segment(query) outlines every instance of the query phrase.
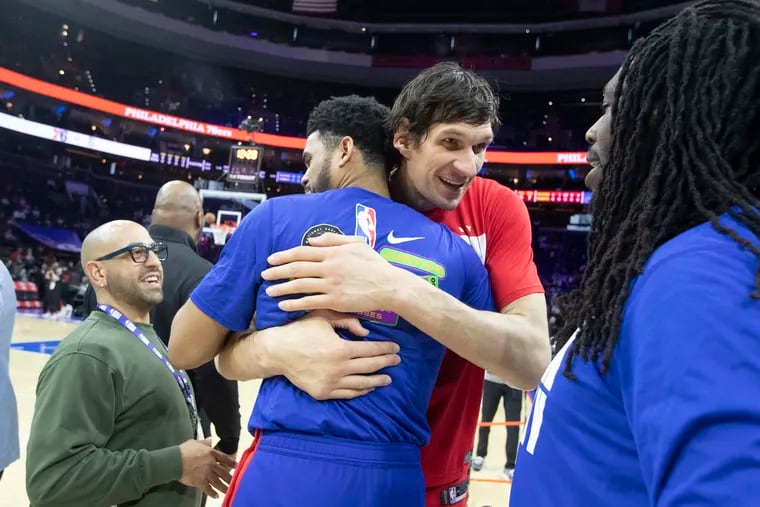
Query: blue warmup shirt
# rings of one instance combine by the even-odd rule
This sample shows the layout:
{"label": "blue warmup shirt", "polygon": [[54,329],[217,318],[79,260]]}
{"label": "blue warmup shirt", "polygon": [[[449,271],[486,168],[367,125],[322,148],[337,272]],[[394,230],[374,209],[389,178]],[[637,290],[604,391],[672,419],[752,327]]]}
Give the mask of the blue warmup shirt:
{"label": "blue warmup shirt", "polygon": [[[567,345],[559,352],[543,376],[518,454],[510,501],[511,507],[708,506],[750,507],[758,505],[760,490],[760,367],[760,301],[750,299],[759,262],[754,255],[706,223],[687,231],[657,248],[634,283],[624,309],[621,334],[607,374],[601,376],[598,363],[574,358],[573,371],[578,380],[572,381],[563,376]],[[720,221],[760,247],[760,239],[726,214]]]}
{"label": "blue warmup shirt", "polygon": [[[474,308],[492,310],[493,304],[488,274],[472,247],[444,226],[435,223],[410,208],[363,189],[353,187],[317,194],[284,196],[265,201],[246,216],[223,250],[218,263],[190,296],[200,310],[226,328],[237,331],[248,329],[254,315],[257,330],[282,325],[304,316],[303,312],[285,313],[276,306],[280,298],[270,298],[264,291],[271,283],[261,280],[261,272],[268,267],[267,258],[272,253],[305,244],[308,238],[331,232],[362,236],[383,257],[396,266],[409,270]],[[444,352],[444,347],[393,313],[379,309],[360,316],[370,333],[366,340],[396,342],[400,347],[401,363],[384,371],[392,377],[392,384],[352,400],[316,401],[281,376],[263,380],[249,424],[249,430],[286,431],[376,442],[427,444],[430,432],[426,417],[427,406]],[[346,339],[360,339],[349,333],[337,330]]]}

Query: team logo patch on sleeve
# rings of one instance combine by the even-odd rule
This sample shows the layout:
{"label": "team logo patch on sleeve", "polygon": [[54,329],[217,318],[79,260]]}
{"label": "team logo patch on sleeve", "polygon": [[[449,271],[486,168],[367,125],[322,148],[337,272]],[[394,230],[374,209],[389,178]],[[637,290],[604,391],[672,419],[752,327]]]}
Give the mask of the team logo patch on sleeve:
{"label": "team logo patch on sleeve", "polygon": [[336,226],[329,224],[319,224],[311,227],[305,232],[302,238],[301,245],[304,246],[308,246],[308,240],[322,235],[326,233],[333,233],[337,234],[344,235],[343,231]]}
{"label": "team logo patch on sleeve", "polygon": [[364,238],[370,247],[374,249],[376,243],[377,231],[377,218],[375,209],[364,205],[356,203],[356,220],[355,235]]}

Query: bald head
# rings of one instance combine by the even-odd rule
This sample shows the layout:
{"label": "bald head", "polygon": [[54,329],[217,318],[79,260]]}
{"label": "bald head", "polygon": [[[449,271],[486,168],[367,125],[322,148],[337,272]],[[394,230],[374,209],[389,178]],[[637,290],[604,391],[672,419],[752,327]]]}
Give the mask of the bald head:
{"label": "bald head", "polygon": [[81,264],[86,273],[88,263],[118,249],[123,247],[130,243],[142,242],[148,244],[152,243],[152,239],[146,229],[141,225],[132,221],[122,220],[118,220],[103,224],[92,231],[87,235],[83,242],[81,250]]}
{"label": "bald head", "polygon": [[201,205],[201,199],[199,194],[195,187],[184,181],[175,180],[164,184],[159,190],[156,197],[154,208],[158,210],[176,211],[177,210],[187,210],[194,212],[200,209]]}
{"label": "bald head", "polygon": [[161,187],[157,194],[152,215],[151,224],[164,225],[187,232],[192,238],[197,239],[203,226],[202,202],[198,191],[189,183],[177,180],[168,182]]}
{"label": "bald head", "polygon": [[[161,301],[163,297],[162,283],[163,273],[161,262],[154,250],[142,251],[148,255],[136,261],[132,251],[120,251],[126,247],[135,243],[151,246],[154,242],[147,230],[139,224],[131,221],[120,220],[107,223],[90,232],[83,242],[81,253],[82,266],[96,294],[98,303],[110,305],[116,308],[133,321],[148,323],[150,309]],[[97,260],[107,255],[107,259]]]}

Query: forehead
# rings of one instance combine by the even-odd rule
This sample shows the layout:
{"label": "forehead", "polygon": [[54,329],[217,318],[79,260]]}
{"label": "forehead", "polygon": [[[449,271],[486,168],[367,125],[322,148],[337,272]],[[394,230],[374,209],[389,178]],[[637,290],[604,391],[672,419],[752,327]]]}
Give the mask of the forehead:
{"label": "forehead", "polygon": [[125,235],[121,238],[101,244],[95,251],[94,257],[99,257],[123,249],[132,244],[144,244],[148,245],[153,243],[152,239],[132,235],[128,236]]}
{"label": "forehead", "polygon": [[114,249],[122,248],[133,243],[140,243],[149,244],[153,243],[153,240],[146,229],[139,226],[133,227],[125,227],[117,237],[114,237],[111,243]]}
{"label": "forehead", "polygon": [[478,125],[474,125],[467,123],[460,122],[458,123],[440,123],[433,126],[429,131],[429,137],[434,138],[439,138],[448,136],[452,136],[462,138],[475,144],[484,143],[490,143],[493,139],[493,130],[490,123]]}
{"label": "forehead", "polygon": [[303,152],[305,156],[306,153],[313,154],[325,149],[325,146],[322,140],[321,135],[319,131],[315,131],[308,136],[306,142]]}

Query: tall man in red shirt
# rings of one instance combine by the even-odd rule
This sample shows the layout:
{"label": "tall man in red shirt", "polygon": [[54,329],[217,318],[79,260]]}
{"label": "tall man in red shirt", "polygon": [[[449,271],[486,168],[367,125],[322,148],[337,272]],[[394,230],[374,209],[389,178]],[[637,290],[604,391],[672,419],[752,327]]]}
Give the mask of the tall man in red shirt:
{"label": "tall man in red shirt", "polygon": [[[498,98],[484,79],[454,64],[440,64],[425,71],[405,86],[393,106],[390,120],[394,146],[400,155],[398,169],[391,175],[392,196],[454,230],[477,251],[488,269],[499,313],[474,310],[429,284],[422,283],[384,261],[376,252],[356,238],[327,234],[309,241],[312,246],[300,247],[273,255],[268,261],[274,266],[261,275],[268,280],[292,279],[270,287],[270,296],[313,294],[281,302],[281,308],[289,311],[326,309],[337,312],[365,312],[380,308],[395,312],[448,348],[427,412],[432,431],[431,443],[422,451],[428,506],[464,504],[467,496],[467,479],[486,368],[517,389],[533,389],[550,360],[545,301],[532,256],[530,221],[524,203],[510,190],[494,181],[477,178],[498,121]],[[254,338],[228,343],[236,351],[221,369],[223,374],[239,380],[281,375],[317,399],[351,398],[389,384],[390,376],[375,373],[398,362],[396,344],[340,340],[330,326],[341,323],[341,315],[321,313],[292,324],[255,333]],[[399,244],[410,238],[398,237]]]}

